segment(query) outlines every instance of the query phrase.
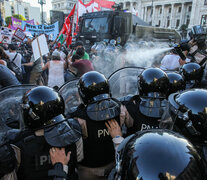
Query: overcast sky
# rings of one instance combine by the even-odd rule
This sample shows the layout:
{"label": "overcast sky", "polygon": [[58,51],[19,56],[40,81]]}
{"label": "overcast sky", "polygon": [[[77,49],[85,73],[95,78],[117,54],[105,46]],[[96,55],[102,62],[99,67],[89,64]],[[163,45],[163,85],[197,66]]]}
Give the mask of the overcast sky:
{"label": "overcast sky", "polygon": [[[53,8],[52,7],[51,0],[46,0],[46,4],[44,5],[43,6],[43,11],[46,11],[47,13],[47,17],[51,16],[50,15],[49,11]],[[42,8],[41,7],[39,3],[38,5],[38,0],[24,0],[22,1],[29,2],[31,6],[34,6]]]}

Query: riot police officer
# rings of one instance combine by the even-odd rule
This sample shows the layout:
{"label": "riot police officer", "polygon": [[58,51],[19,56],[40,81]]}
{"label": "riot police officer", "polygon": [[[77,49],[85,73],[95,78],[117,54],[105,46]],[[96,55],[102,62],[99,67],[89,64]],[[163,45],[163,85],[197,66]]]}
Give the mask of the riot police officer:
{"label": "riot police officer", "polygon": [[[54,90],[48,87],[44,86],[39,86],[32,89],[25,94],[22,100],[22,108],[24,119],[25,130],[24,132],[24,136],[25,137],[14,143],[21,150],[21,154],[20,165],[17,171],[17,175],[18,179],[24,180],[33,179],[51,179],[54,175],[63,178],[77,179],[77,175],[75,172],[76,156],[75,143],[79,140],[81,135],[80,126],[72,119],[65,119],[64,114],[64,102],[62,97]],[[57,174],[51,173],[48,174],[48,170],[52,168],[49,155],[49,150],[53,147],[65,148],[66,152],[71,151],[71,160],[68,165],[68,176],[67,172],[63,173],[59,173],[56,171]]]}
{"label": "riot police officer", "polygon": [[206,149],[207,145],[206,146],[207,134],[207,90],[205,89],[188,89],[190,90],[183,91],[181,94],[177,93],[171,94],[169,97],[169,101],[170,105],[169,108],[169,112],[172,118],[174,126],[173,129],[178,132],[182,134],[187,138],[194,144],[198,151],[204,159],[207,159]]}
{"label": "riot police officer", "polygon": [[197,63],[202,66],[206,64],[207,57],[206,46],[206,32],[204,32],[204,30],[202,26],[198,25],[194,26],[193,26],[189,35],[191,39],[188,43],[190,46],[189,56],[192,60],[192,61]]}
{"label": "riot police officer", "polygon": [[205,180],[206,176],[204,165],[204,163],[197,152],[193,145],[189,141],[179,134],[169,130],[155,129],[140,131],[126,138],[119,146],[117,151],[116,162],[116,167],[114,171],[112,171],[108,179],[109,180],[135,180],[139,179],[160,180],[165,180],[169,179],[182,180],[186,179]]}
{"label": "riot police officer", "polygon": [[129,122],[134,125],[132,127],[127,129],[127,135],[132,134],[138,131],[140,131],[153,128],[159,128],[160,119],[163,118],[164,113],[166,110],[167,104],[168,104],[166,99],[168,94],[169,82],[168,76],[165,72],[158,68],[148,68],[143,71],[138,77],[138,87],[139,95],[132,96],[128,96],[121,99],[120,100],[125,107],[127,111],[128,115],[125,117],[129,117]]}
{"label": "riot police officer", "polygon": [[184,80],[183,76],[182,76],[179,74],[175,72],[170,72],[168,73],[167,73],[169,81],[169,89],[168,93],[169,95],[171,94],[180,91],[178,92],[185,90],[186,84],[185,80]]}
{"label": "riot police officer", "polygon": [[106,179],[105,177],[110,170],[112,169],[115,158],[115,154],[112,140],[105,124],[107,121],[113,119],[120,123],[120,104],[117,100],[112,98],[110,94],[110,90],[108,81],[103,74],[95,71],[91,71],[84,74],[80,79],[78,83],[78,91],[80,96],[83,103],[77,107],[76,111],[72,112],[70,116],[76,118],[80,124],[82,129],[83,143],[83,153],[84,157],[82,161],[78,164],[78,172],[80,180]]}
{"label": "riot police officer", "polygon": [[186,83],[186,89],[194,88],[199,87],[201,86],[201,82],[203,74],[203,68],[198,64],[194,62],[189,62],[191,63],[184,64],[180,69],[180,74],[183,76]]}
{"label": "riot police officer", "polygon": [[1,64],[0,65],[0,89],[5,87],[15,85],[19,85],[20,83],[13,73],[12,73],[10,69],[9,69],[5,66]]}

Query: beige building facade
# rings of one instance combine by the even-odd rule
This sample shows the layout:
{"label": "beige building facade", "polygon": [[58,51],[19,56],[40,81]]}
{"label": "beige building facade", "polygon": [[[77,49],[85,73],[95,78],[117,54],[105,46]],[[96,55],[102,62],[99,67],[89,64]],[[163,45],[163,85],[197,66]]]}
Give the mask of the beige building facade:
{"label": "beige building facade", "polygon": [[153,26],[169,28],[178,29],[184,24],[189,26],[190,27],[194,25],[200,25],[198,24],[206,25],[207,21],[207,0],[152,0],[138,0],[134,1],[128,0],[115,0],[116,3],[118,3],[122,4],[123,8],[126,9],[131,12],[137,12],[138,16],[145,21],[153,25]]}

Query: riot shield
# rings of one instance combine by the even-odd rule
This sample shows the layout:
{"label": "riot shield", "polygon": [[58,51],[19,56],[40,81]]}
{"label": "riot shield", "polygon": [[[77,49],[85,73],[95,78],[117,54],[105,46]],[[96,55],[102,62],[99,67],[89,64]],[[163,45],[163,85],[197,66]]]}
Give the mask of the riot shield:
{"label": "riot shield", "polygon": [[138,93],[138,89],[137,82],[139,74],[146,68],[140,67],[127,67],[119,69],[110,75],[108,79],[109,79],[110,88],[112,96],[112,97],[116,98],[120,98],[127,95],[131,94],[132,95],[137,95]]}
{"label": "riot shield", "polygon": [[66,83],[60,87],[58,91],[62,96],[65,102],[65,115],[68,115],[72,110],[72,108],[76,107],[81,103],[80,98],[78,91],[77,84],[79,80],[80,79],[74,79],[76,80],[72,80]]}
{"label": "riot shield", "polygon": [[1,119],[8,127],[13,128],[19,129],[23,128],[23,118],[21,108],[22,98],[25,93],[29,90],[34,87],[37,87],[34,85],[19,85],[15,86],[11,86],[0,90],[0,115]]}

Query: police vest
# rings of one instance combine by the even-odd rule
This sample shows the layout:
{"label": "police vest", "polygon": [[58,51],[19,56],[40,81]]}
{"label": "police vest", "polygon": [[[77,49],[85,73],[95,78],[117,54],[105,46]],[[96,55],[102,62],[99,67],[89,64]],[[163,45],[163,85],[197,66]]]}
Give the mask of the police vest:
{"label": "police vest", "polygon": [[[17,175],[18,179],[23,180],[47,180],[52,179],[48,177],[48,171],[49,169],[53,169],[50,158],[49,154],[49,150],[51,147],[46,141],[44,137],[45,136],[35,136],[34,134],[30,134],[30,135],[20,141],[14,144],[17,146],[21,149],[21,161],[19,169],[18,167]],[[78,161],[74,160],[76,159],[76,152],[75,145],[66,148],[66,152],[71,151],[72,151],[70,161],[68,165],[69,169],[68,178],[73,179],[77,179],[76,176],[74,164]]]}
{"label": "police vest", "polygon": [[139,97],[140,96],[133,96],[129,101],[124,103],[125,107],[126,105],[127,110],[132,118],[133,118],[134,122],[133,126],[132,128],[128,128],[127,133],[128,135],[136,133],[138,131],[140,131],[150,129],[159,128],[159,121],[157,121],[161,118],[155,118],[146,116],[141,113],[139,109],[139,105],[141,100]]}
{"label": "police vest", "polygon": [[[84,157],[83,161],[80,164],[84,166],[93,168],[98,167],[100,167],[108,164],[114,161],[115,159],[115,153],[113,144],[112,139],[105,124],[106,121],[95,121],[90,119],[87,114],[86,109],[86,108],[82,106],[81,108],[79,107],[76,112],[71,116],[76,117],[86,120],[86,121],[88,136],[87,138],[83,139]],[[115,120],[116,119],[119,124],[121,118],[117,117],[116,116]]]}

